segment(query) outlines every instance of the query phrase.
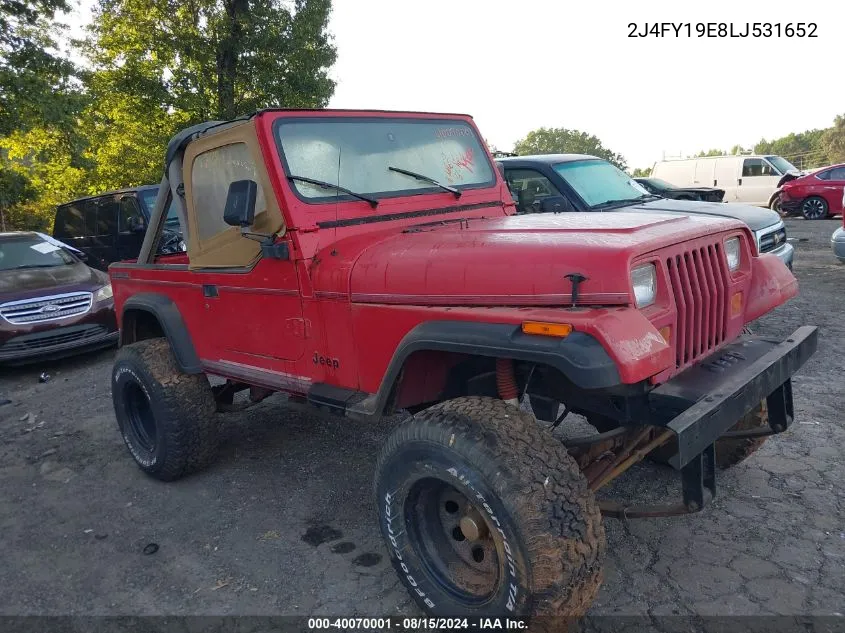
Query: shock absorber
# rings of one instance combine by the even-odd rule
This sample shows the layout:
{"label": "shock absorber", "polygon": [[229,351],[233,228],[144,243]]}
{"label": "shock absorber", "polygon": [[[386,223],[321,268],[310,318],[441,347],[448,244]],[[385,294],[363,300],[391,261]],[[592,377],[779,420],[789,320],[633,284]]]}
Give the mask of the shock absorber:
{"label": "shock absorber", "polygon": [[498,358],[496,361],[496,381],[499,397],[503,400],[515,406],[519,404],[518,398],[519,394],[518,387],[516,381],[513,360]]}

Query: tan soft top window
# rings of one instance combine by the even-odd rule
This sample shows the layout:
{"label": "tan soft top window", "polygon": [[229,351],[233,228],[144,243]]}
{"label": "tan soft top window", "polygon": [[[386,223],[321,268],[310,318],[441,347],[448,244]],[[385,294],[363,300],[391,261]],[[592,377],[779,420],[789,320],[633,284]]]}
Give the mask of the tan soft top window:
{"label": "tan soft top window", "polygon": [[250,231],[257,233],[275,233],[283,231],[283,222],[262,161],[252,122],[247,122],[190,143],[186,152],[184,164],[187,168],[185,175],[186,199],[191,230],[189,234],[188,251],[190,268],[221,267],[245,267],[254,263],[260,255],[259,242],[241,236],[239,228],[227,225],[223,219],[225,204],[229,186],[232,182],[247,179],[255,181],[258,185],[255,221]]}

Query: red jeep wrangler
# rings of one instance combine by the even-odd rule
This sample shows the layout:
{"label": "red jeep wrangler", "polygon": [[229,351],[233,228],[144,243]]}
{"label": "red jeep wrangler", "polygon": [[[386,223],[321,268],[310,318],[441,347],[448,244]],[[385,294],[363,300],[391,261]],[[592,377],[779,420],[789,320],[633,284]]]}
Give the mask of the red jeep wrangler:
{"label": "red jeep wrangler", "polygon": [[[785,430],[793,419],[791,377],[816,349],[816,327],[801,327],[783,342],[742,335],[744,326],[797,294],[797,280],[776,257],[756,254],[752,233],[738,221],[699,216],[570,213],[516,216],[513,201],[470,116],[407,112],[268,110],[239,120],[199,124],[176,135],[167,147],[166,168],[139,260],[109,267],[122,334],[111,382],[115,412],[124,441],[140,467],[151,476],[170,481],[210,464],[218,444],[216,411],[231,405],[234,393],[248,389],[253,402],[277,391],[339,414],[367,419],[403,412],[378,458],[374,485],[380,526],[396,571],[420,606],[432,615],[571,615],[586,611],[600,586],[605,537],[601,515],[633,517],[697,512],[715,492],[715,468],[741,460],[768,435]],[[650,453],[680,470],[681,503],[656,508],[597,501],[593,493]],[[185,255],[155,256],[170,201],[175,201],[188,247]],[[553,434],[571,412],[581,414],[600,431],[587,436]],[[206,376],[225,378],[213,388]]]}

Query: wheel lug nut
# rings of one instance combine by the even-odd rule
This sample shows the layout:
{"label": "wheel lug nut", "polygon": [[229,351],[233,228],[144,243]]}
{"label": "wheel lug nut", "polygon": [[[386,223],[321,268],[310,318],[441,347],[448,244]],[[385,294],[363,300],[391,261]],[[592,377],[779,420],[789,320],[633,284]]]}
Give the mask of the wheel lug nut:
{"label": "wheel lug nut", "polygon": [[479,540],[485,536],[487,532],[486,524],[476,511],[472,510],[460,519],[460,528],[465,537],[471,541],[475,541]]}

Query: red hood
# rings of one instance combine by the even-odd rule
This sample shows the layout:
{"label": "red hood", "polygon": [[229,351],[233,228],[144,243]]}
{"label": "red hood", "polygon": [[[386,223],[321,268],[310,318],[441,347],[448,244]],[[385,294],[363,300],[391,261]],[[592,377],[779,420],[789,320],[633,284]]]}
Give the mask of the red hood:
{"label": "red hood", "polygon": [[356,302],[438,305],[561,305],[570,301],[571,283],[565,276],[576,272],[587,277],[578,290],[585,304],[629,304],[630,298],[629,273],[633,260],[663,247],[710,234],[745,227],[739,221],[712,217],[614,212],[523,215],[407,227],[403,232],[387,231],[342,239],[320,253],[313,269],[315,293],[324,296],[347,297]]}

